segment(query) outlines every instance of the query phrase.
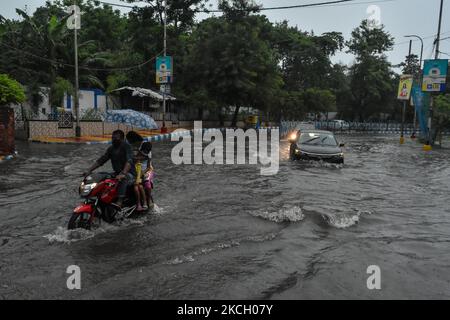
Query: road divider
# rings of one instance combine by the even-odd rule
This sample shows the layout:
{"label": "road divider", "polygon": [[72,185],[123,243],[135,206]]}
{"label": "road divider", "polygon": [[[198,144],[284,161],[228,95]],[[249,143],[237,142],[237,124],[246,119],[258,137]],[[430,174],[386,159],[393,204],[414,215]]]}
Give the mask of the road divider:
{"label": "road divider", "polygon": [[[73,138],[64,138],[40,137],[29,141],[37,143],[54,144],[85,144],[89,145],[106,144],[110,144],[111,140],[109,136],[104,136],[100,137],[96,136],[91,137]],[[136,130],[144,139],[145,141],[152,142],[160,142],[173,139],[171,137],[177,137],[193,133],[202,131],[204,133],[212,131],[219,130],[223,132],[228,129],[235,130],[239,128],[204,128],[199,130],[191,129],[181,129],[181,128],[170,133],[160,134],[150,134],[140,130]],[[279,127],[264,127],[259,130],[266,130],[270,131],[272,130],[279,129]]]}

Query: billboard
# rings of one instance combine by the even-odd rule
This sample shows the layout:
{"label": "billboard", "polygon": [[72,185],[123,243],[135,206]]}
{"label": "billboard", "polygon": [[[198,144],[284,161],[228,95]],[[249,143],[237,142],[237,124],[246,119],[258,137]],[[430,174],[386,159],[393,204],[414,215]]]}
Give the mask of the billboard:
{"label": "billboard", "polygon": [[411,92],[413,84],[413,76],[411,75],[402,75],[400,78],[399,86],[398,90],[398,94],[397,98],[400,100],[404,100],[407,101],[409,100],[411,96]]}
{"label": "billboard", "polygon": [[446,88],[446,82],[448,67],[448,59],[439,59],[437,60],[425,60],[424,68],[423,73],[423,78],[422,91],[427,92],[445,92]]}
{"label": "billboard", "polygon": [[173,61],[171,56],[165,56],[163,57],[157,57],[156,62],[156,83],[159,84],[167,84],[172,82]]}

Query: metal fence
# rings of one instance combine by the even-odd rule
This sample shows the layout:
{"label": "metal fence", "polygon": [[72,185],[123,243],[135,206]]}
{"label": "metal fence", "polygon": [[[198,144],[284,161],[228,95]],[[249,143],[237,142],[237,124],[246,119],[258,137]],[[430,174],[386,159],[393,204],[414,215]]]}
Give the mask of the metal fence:
{"label": "metal fence", "polygon": [[[402,127],[401,123],[391,121],[381,122],[348,122],[320,121],[315,121],[315,129],[326,130],[335,132],[350,133],[367,133],[388,134],[401,133]],[[404,126],[404,133],[406,134],[420,131],[420,128],[415,127],[413,123],[406,123]]]}
{"label": "metal fence", "polygon": [[282,137],[286,137],[290,133],[296,130],[303,129],[301,130],[315,129],[315,125],[314,122],[310,122],[292,121],[281,121],[280,126],[280,136]]}
{"label": "metal fence", "polygon": [[176,122],[179,121],[179,115],[175,113],[166,113],[164,118],[164,114],[161,112],[141,112],[150,116],[156,121],[163,121],[163,119],[167,121],[172,121]]}
{"label": "metal fence", "polygon": [[[332,131],[332,132],[346,134],[356,133],[361,134],[367,133],[368,134],[401,134],[402,128],[401,123],[392,121],[378,122],[349,122],[319,121],[312,122],[290,121],[282,121],[280,131],[281,135],[284,136],[295,130],[302,129],[312,129]],[[421,133],[419,126],[415,127],[413,123],[406,123],[404,126],[404,135],[410,135],[415,133],[418,137]],[[442,133],[447,136],[450,135],[450,129]]]}

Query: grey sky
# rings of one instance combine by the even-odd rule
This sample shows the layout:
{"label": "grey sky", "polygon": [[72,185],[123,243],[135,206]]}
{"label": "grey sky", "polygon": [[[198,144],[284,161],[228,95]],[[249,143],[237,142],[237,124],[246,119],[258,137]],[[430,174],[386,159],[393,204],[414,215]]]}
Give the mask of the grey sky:
{"label": "grey sky", "polygon": [[[424,59],[432,58],[433,37],[437,32],[437,23],[440,0],[358,0],[353,3],[322,7],[267,11],[262,12],[273,22],[287,20],[292,25],[297,25],[300,29],[308,31],[312,30],[317,34],[330,31],[337,31],[342,32],[345,38],[349,38],[352,30],[359,25],[362,20],[368,18],[367,9],[371,4],[376,5],[380,8],[381,21],[397,41],[393,51],[388,54],[390,60],[393,64],[397,64],[404,60],[408,50],[408,40],[402,37],[407,34],[416,34],[424,38]],[[44,4],[46,0],[0,0],[0,14],[10,18],[17,18],[15,7],[23,8],[26,4],[30,13],[37,7]],[[309,3],[322,2],[322,0],[257,0],[256,2],[261,4],[265,7],[284,6]],[[442,30],[442,38],[450,37],[450,0],[444,0],[444,8]],[[442,54],[441,58],[450,58],[450,38],[441,42],[441,51],[449,55]],[[348,64],[352,62],[353,57],[345,53],[339,53],[333,60],[337,62],[342,62]],[[420,42],[413,42],[413,52],[419,54],[420,50]],[[118,0],[105,0],[111,3],[124,3]],[[216,0],[210,0],[211,5],[216,9]],[[128,9],[121,9],[124,13]],[[199,19],[205,16],[201,15]]]}

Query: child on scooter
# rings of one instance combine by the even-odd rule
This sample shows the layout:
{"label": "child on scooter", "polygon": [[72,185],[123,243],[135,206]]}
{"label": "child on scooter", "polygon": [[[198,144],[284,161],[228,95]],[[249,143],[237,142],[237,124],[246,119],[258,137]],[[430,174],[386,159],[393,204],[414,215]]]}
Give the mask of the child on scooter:
{"label": "child on scooter", "polygon": [[136,179],[134,187],[137,203],[137,209],[136,209],[138,212],[147,210],[148,206],[144,205],[147,203],[146,195],[142,182],[143,175],[142,168],[142,164],[145,160],[145,155],[144,155],[139,151],[138,151],[134,159],[135,166],[136,172]]}
{"label": "child on scooter", "polygon": [[152,190],[154,185],[153,182],[155,174],[154,171],[151,160],[152,157],[151,152],[152,148],[152,144],[150,142],[146,142],[141,145],[140,149],[140,153],[146,158],[147,162],[147,167],[145,171],[144,172],[143,178],[144,184],[144,189],[147,201],[146,204],[149,209],[153,203]]}

